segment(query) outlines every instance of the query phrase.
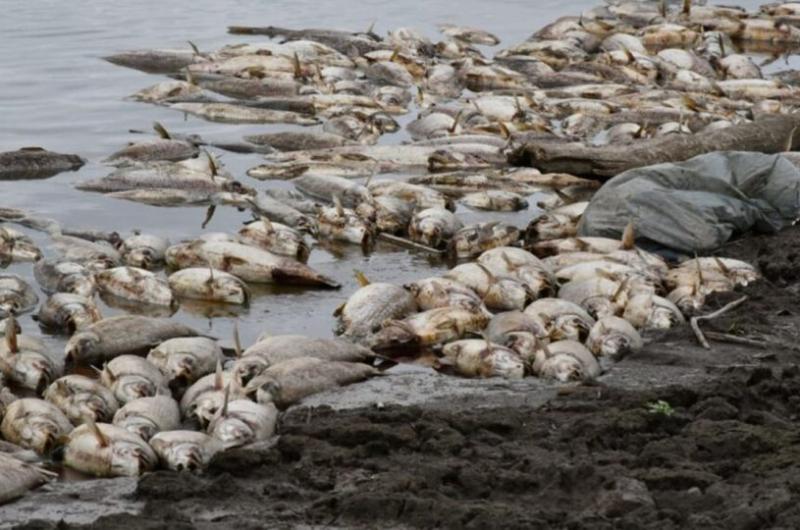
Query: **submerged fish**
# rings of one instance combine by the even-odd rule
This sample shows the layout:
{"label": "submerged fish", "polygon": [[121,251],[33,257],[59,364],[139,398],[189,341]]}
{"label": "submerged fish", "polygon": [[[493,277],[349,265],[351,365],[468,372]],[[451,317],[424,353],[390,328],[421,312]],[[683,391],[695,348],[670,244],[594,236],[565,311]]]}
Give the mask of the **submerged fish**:
{"label": "submerged fish", "polygon": [[64,154],[48,151],[40,147],[27,147],[18,150],[0,153],[0,180],[47,178],[63,171],[77,170],[85,164],[85,160],[77,155]]}

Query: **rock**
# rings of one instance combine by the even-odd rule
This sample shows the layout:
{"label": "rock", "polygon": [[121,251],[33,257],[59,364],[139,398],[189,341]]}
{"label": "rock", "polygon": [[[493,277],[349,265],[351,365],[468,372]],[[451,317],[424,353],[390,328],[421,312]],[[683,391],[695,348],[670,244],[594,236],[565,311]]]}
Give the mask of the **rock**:
{"label": "rock", "polygon": [[619,517],[627,513],[643,506],[654,506],[654,502],[646,484],[636,479],[625,477],[621,477],[615,481],[612,489],[601,491],[597,499],[597,507],[599,512],[607,517]]}

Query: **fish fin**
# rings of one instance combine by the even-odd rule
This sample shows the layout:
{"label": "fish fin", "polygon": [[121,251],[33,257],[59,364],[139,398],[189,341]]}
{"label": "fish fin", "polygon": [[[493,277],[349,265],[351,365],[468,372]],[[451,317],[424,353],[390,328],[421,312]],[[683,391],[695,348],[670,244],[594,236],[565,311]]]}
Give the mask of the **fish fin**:
{"label": "fish fin", "polygon": [[790,132],[787,138],[786,142],[784,146],[784,151],[791,151],[793,150],[794,140],[795,135],[798,128],[796,125]]}
{"label": "fish fin", "polygon": [[229,383],[225,388],[223,406],[221,410],[220,417],[225,417],[228,413],[228,408],[230,396],[230,390],[231,384]]}
{"label": "fish fin", "polygon": [[512,134],[511,132],[505,123],[501,121],[500,120],[497,124],[504,138],[505,138],[509,140],[509,145],[512,141]]}
{"label": "fish fin", "polygon": [[697,279],[698,279],[701,286],[704,282],[704,277],[702,269],[699,259],[696,253],[695,254],[695,265],[697,273]]}
{"label": "fish fin", "polygon": [[222,363],[218,359],[215,370],[214,387],[217,390],[221,390],[223,386],[223,376]]}
{"label": "fish fin", "polygon": [[15,316],[11,314],[7,317],[6,326],[6,333],[5,337],[7,346],[10,353],[14,354],[19,352],[19,348],[17,334],[17,325]]}
{"label": "fish fin", "polygon": [[395,62],[400,53],[400,51],[399,47],[398,47],[394,49],[392,54],[389,59],[390,62]]}
{"label": "fish fin", "polygon": [[112,382],[116,380],[117,377],[108,366],[108,363],[104,363],[102,370],[96,366],[92,365],[89,367],[99,375],[105,372]]}
{"label": "fish fin", "polygon": [[187,41],[187,42],[191,48],[194,54],[198,56],[201,56],[202,54],[199,50],[195,43],[194,43],[191,41]]}
{"label": "fish fin", "polygon": [[0,373],[9,374],[13,373],[13,367],[11,363],[8,359],[4,359],[3,357],[0,357]]}
{"label": "fish fin", "polygon": [[629,250],[635,247],[635,230],[634,223],[631,219],[626,226],[623,232],[621,240],[621,248],[625,250]]}
{"label": "fish fin", "polygon": [[452,126],[450,127],[448,131],[450,134],[454,134],[464,111],[463,107],[462,109],[459,110],[454,118]]}
{"label": "fish fin", "polygon": [[723,261],[718,257],[714,255],[714,259],[717,266],[725,276],[730,278],[731,276],[731,271],[729,267],[725,265]]}
{"label": "fish fin", "polygon": [[344,309],[346,305],[346,302],[343,302],[343,303],[336,307],[333,313],[333,316],[339,317],[343,312]]}
{"label": "fish fin", "polygon": [[303,77],[301,63],[297,52],[294,52],[293,57],[293,74],[296,79],[299,79]]}
{"label": "fish fin", "polygon": [[683,0],[682,10],[682,14],[687,15],[685,16],[690,16],[691,12],[692,0]]}
{"label": "fish fin", "polygon": [[233,334],[233,339],[236,356],[238,358],[242,357],[242,349],[239,330],[238,324],[238,320],[234,321]]}
{"label": "fish fin", "polygon": [[186,82],[194,86],[198,86],[198,84],[197,80],[191,70],[187,68],[185,70],[185,74]]}
{"label": "fish fin", "polygon": [[625,277],[620,283],[617,289],[611,298],[612,301],[617,302],[619,297],[621,297],[627,287],[631,277]]}
{"label": "fish fin", "polygon": [[590,249],[591,245],[587,242],[584,240],[580,238],[575,238],[574,240],[579,251],[587,251]]}
{"label": "fish fin", "polygon": [[507,266],[510,270],[515,270],[517,267],[513,262],[506,252],[501,252],[501,257]]}
{"label": "fish fin", "polygon": [[205,229],[213,217],[216,210],[216,205],[212,204],[208,208],[206,212],[206,216],[201,224],[201,229]]}
{"label": "fish fin", "polygon": [[101,431],[99,427],[91,417],[87,415],[84,418],[85,422],[88,426],[97,440],[98,444],[102,447],[107,447],[110,445],[110,441],[106,435]]}
{"label": "fish fin", "polygon": [[203,151],[208,161],[208,165],[212,182],[214,182],[214,177],[218,176],[219,168],[217,163],[213,156],[206,150]]}
{"label": "fish fin", "polygon": [[355,270],[354,273],[355,273],[355,277],[361,287],[365,287],[369,285],[370,285],[371,282],[363,272],[359,270]]}
{"label": "fish fin", "polygon": [[475,265],[479,267],[487,276],[489,280],[490,284],[492,284],[496,283],[497,279],[495,275],[484,265],[480,263],[476,262],[475,261]]}
{"label": "fish fin", "polygon": [[233,256],[225,256],[222,261],[222,270],[228,270],[234,265],[244,265],[248,262],[246,260]]}
{"label": "fish fin", "polygon": [[340,197],[337,195],[333,195],[332,199],[338,215],[344,217],[345,215],[344,209],[342,205]]}
{"label": "fish fin", "polygon": [[659,7],[659,12],[662,17],[665,18],[667,17],[667,0],[660,0]]}
{"label": "fish fin", "polygon": [[160,138],[165,139],[172,139],[171,135],[167,130],[160,122],[156,121],[153,125],[153,128]]}
{"label": "fish fin", "polygon": [[209,277],[207,281],[206,282],[209,287],[213,285],[214,281],[214,274],[213,272],[214,270],[209,263],[208,267],[209,269]]}
{"label": "fish fin", "polygon": [[268,217],[264,216],[260,216],[261,223],[262,222],[265,226],[266,230],[269,232],[274,232],[274,227],[271,221]]}

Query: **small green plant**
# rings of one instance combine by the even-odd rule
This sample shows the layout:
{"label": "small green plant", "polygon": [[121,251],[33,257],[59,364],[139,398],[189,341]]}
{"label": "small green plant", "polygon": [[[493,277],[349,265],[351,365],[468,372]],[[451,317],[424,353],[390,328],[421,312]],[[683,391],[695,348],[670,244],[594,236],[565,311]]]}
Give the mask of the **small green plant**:
{"label": "small green plant", "polygon": [[649,412],[653,414],[658,414],[666,416],[671,416],[674,414],[674,410],[672,406],[667,402],[663,400],[656,401],[647,403],[646,407]]}

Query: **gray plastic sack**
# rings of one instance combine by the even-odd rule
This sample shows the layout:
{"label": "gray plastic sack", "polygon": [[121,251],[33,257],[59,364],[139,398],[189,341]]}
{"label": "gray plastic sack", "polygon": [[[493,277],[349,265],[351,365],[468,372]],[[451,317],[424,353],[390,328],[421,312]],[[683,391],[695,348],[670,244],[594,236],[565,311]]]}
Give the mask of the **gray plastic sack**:
{"label": "gray plastic sack", "polygon": [[719,247],[736,234],[748,231],[775,232],[791,224],[800,217],[800,169],[781,156],[749,152],[715,152],[698,156],[680,163],[667,163],[628,170],[607,181],[593,197],[579,224],[578,235],[619,238],[628,222],[633,221],[636,236],[682,252],[707,251]]}

